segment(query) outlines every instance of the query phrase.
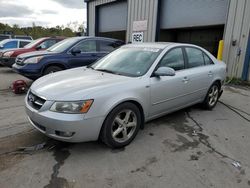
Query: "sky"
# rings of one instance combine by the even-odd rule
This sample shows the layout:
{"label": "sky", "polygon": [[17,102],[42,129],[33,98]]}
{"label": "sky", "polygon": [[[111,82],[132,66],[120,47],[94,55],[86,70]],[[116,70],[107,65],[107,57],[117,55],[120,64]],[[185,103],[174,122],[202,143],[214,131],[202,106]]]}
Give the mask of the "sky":
{"label": "sky", "polygon": [[70,22],[86,23],[86,6],[83,0],[0,0],[0,22],[10,24],[10,25],[17,24],[21,27],[32,26],[33,21],[36,25],[48,27],[53,27],[58,25],[62,25],[66,26]]}

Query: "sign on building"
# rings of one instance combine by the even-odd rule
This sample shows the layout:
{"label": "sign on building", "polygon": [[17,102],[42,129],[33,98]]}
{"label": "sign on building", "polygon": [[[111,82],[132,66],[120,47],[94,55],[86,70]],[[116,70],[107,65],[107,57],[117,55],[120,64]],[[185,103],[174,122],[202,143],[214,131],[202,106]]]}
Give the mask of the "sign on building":
{"label": "sign on building", "polygon": [[143,32],[136,32],[132,33],[132,43],[142,43],[143,41]]}
{"label": "sign on building", "polygon": [[147,20],[143,20],[141,21],[134,21],[133,24],[133,31],[146,31],[147,29],[147,27],[148,23],[147,25],[148,21]]}

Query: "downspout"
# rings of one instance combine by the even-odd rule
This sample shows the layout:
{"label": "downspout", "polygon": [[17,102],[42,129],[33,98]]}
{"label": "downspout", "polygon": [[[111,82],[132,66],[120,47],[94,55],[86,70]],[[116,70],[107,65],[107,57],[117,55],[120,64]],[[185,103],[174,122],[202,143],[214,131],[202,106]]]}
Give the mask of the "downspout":
{"label": "downspout", "polygon": [[87,28],[86,35],[89,36],[89,2],[85,2],[87,3]]}
{"label": "downspout", "polygon": [[250,31],[249,33],[248,42],[247,46],[245,59],[243,69],[242,75],[242,79],[246,81],[247,80],[248,80],[250,64]]}
{"label": "downspout", "polygon": [[157,15],[156,31],[155,42],[156,40],[156,42],[160,40],[160,30],[161,16],[161,8],[162,0],[158,0]]}

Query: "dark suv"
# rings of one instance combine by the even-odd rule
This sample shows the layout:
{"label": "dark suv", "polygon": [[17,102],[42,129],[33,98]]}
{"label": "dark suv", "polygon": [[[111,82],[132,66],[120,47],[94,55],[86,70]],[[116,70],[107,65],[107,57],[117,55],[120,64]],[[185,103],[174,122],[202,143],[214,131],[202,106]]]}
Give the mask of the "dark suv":
{"label": "dark suv", "polygon": [[45,51],[41,52],[26,53],[17,57],[16,62],[12,67],[15,71],[24,76],[33,80],[38,78],[44,75],[62,70],[88,65],[103,57],[112,51],[124,44],[124,42],[116,39],[97,37],[72,37],[64,40],[56,44],[50,48]]}

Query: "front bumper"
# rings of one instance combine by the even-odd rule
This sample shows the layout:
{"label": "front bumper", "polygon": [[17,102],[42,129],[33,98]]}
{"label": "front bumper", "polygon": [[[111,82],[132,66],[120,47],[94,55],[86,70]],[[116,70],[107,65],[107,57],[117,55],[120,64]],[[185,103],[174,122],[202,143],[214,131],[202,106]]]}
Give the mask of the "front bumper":
{"label": "front bumper", "polygon": [[12,65],[15,63],[16,57],[2,57],[1,59],[1,63],[5,66],[12,68]]}
{"label": "front bumper", "polygon": [[[53,112],[48,110],[44,110],[44,108],[48,108],[54,103],[51,101],[46,101],[44,105],[40,110],[36,110],[29,105],[26,98],[25,100],[26,106],[26,110],[30,123],[38,130],[49,137],[53,138],[57,140],[69,142],[79,142],[94,141],[98,139],[102,124],[104,120],[104,117],[98,117],[89,119],[85,119],[83,114],[66,114]],[[73,136],[61,136],[60,132],[61,133],[73,133]]]}
{"label": "front bumper", "polygon": [[12,67],[13,71],[15,71],[17,73],[22,75],[30,79],[34,80],[40,77],[41,77],[42,73],[41,74],[41,70],[37,69],[32,69],[28,68],[27,69],[28,65],[21,66],[15,63],[15,65],[14,63]]}

